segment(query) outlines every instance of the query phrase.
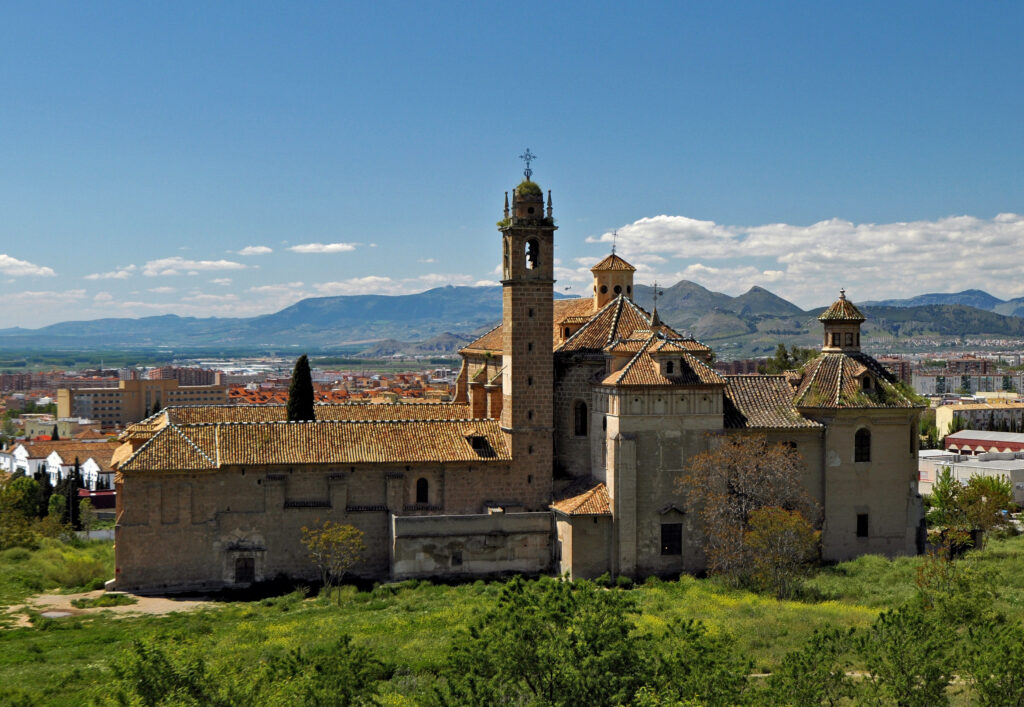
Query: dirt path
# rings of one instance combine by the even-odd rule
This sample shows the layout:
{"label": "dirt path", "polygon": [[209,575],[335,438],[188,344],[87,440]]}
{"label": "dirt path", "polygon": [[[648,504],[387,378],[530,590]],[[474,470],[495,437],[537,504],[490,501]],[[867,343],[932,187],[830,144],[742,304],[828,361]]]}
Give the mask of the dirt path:
{"label": "dirt path", "polygon": [[160,615],[182,611],[189,611],[215,605],[211,602],[193,599],[180,599],[164,597],[131,595],[138,603],[115,606],[80,609],[73,606],[71,601],[82,598],[98,598],[104,594],[103,589],[89,592],[73,594],[44,594],[31,597],[25,603],[9,607],[5,612],[8,617],[13,616],[15,620],[13,627],[27,627],[31,625],[28,620],[27,609],[31,609],[51,618],[62,618],[68,616],[84,615],[108,612],[119,615]]}

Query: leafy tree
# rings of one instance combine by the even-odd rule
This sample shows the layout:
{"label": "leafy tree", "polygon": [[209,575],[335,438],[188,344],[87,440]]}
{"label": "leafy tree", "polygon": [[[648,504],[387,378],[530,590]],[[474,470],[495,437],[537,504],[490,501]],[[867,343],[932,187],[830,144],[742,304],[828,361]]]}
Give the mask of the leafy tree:
{"label": "leafy tree", "polygon": [[777,670],[768,679],[768,703],[784,705],[839,705],[846,699],[853,699],[855,695],[855,686],[847,671],[850,665],[847,655],[853,646],[855,634],[853,628],[846,631],[830,627],[816,632],[802,647],[784,656]]}
{"label": "leafy tree", "polygon": [[162,705],[228,706],[231,702],[219,694],[217,681],[210,673],[202,656],[178,657],[154,641],[133,640],[131,646],[112,666],[114,678],[110,687],[110,695],[114,704],[155,706]]}
{"label": "leafy tree", "polygon": [[65,515],[67,508],[67,501],[65,496],[60,493],[54,493],[49,497],[48,512],[47,517],[55,519],[59,523],[65,523]]}
{"label": "leafy tree", "polygon": [[309,363],[307,355],[303,354],[297,360],[293,371],[289,389],[289,394],[287,406],[287,420],[292,421],[315,421],[314,406],[315,399]]}
{"label": "leafy tree", "polygon": [[859,651],[869,671],[868,686],[883,704],[892,704],[904,707],[931,707],[949,704],[945,691],[952,678],[943,629],[928,620],[922,607],[913,602],[902,607],[882,612],[874,623],[857,641]]}
{"label": "leafy tree", "polygon": [[378,681],[390,679],[393,669],[383,663],[368,648],[352,644],[350,636],[343,635],[331,644],[309,650],[295,649],[284,656],[272,658],[254,684],[255,690],[244,702],[251,704],[307,705],[328,707],[370,704]]}
{"label": "leafy tree", "polygon": [[27,522],[32,520],[37,516],[39,487],[38,482],[28,477],[19,477],[10,481],[0,488],[0,494],[3,498],[1,502],[5,513],[15,513]]}
{"label": "leafy tree", "polygon": [[302,527],[302,542],[320,573],[322,583],[325,589],[329,589],[334,583],[340,583],[347,572],[359,562],[366,548],[362,531],[349,524],[339,524],[332,521],[326,521],[321,525],[314,528]]}
{"label": "leafy tree", "polygon": [[25,488],[11,488],[18,479],[0,479],[0,550],[18,546],[27,546],[32,544],[33,538],[29,521],[31,515],[26,512]]}
{"label": "leafy tree", "polygon": [[817,354],[818,350],[811,348],[802,348],[794,345],[787,349],[784,343],[778,343],[774,357],[769,359],[758,369],[761,374],[776,374],[799,368]]}
{"label": "leafy tree", "polygon": [[1013,501],[1012,485],[1006,477],[971,476],[966,485],[960,483],[953,476],[949,467],[943,467],[938,475],[931,494],[932,508],[927,517],[929,524],[939,529],[938,538],[951,558],[973,544],[976,537],[979,545],[983,547],[987,534],[993,529],[1011,524],[1010,518],[1001,512],[1009,508]]}
{"label": "leafy tree", "polygon": [[159,398],[157,398],[154,403],[152,408],[151,415],[156,415],[162,408],[161,403]]}
{"label": "leafy tree", "polygon": [[1008,515],[1003,513],[1013,502],[1012,484],[1006,476],[997,477],[976,475],[969,478],[968,482],[959,495],[959,501],[964,509],[967,522],[971,529],[979,532],[979,549],[983,548],[986,542],[988,533],[994,528],[1010,526],[1011,522]]}
{"label": "leafy tree", "polygon": [[789,511],[776,507],[767,507],[752,511],[749,516],[748,528],[744,536],[744,543],[750,552],[752,560],[752,577],[761,585],[772,589],[780,599],[794,596],[797,582],[809,565],[819,557],[820,534],[798,511]]}
{"label": "leafy tree", "polygon": [[709,572],[730,575],[737,581],[748,575],[754,563],[754,552],[747,544],[745,534],[750,530],[751,514],[760,509],[771,507],[797,512],[813,524],[819,519],[818,505],[808,496],[801,483],[801,475],[804,469],[803,461],[796,449],[781,443],[768,445],[763,435],[730,437],[718,437],[715,447],[691,458],[682,477],[677,481],[687,493],[686,506],[699,517],[703,527],[706,558]]}
{"label": "leafy tree", "polygon": [[1024,627],[1020,623],[1004,624],[990,622],[970,627],[969,640],[961,649],[960,662],[967,674],[966,678],[973,689],[977,703],[983,707],[1000,707],[1009,706],[1024,707]]}
{"label": "leafy tree", "polygon": [[81,529],[86,532],[87,536],[91,531],[95,521],[95,511],[91,499],[86,497],[79,500],[79,514]]}
{"label": "leafy tree", "polygon": [[517,577],[505,585],[496,606],[454,637],[444,673],[445,687],[437,696],[438,702],[448,705],[519,704],[553,705],[628,705],[636,691],[653,677],[654,667],[649,659],[650,637],[632,635],[634,626],[629,616],[636,613],[635,603],[628,592],[600,589],[590,582],[571,582],[545,577],[529,583]]}
{"label": "leafy tree", "polygon": [[691,620],[676,620],[669,627],[666,633],[658,638],[657,673],[649,684],[649,690],[653,687],[660,704],[695,704],[726,707],[745,703],[748,696],[748,674],[752,668],[751,663],[737,654],[733,639],[727,635],[710,635],[702,622]]}

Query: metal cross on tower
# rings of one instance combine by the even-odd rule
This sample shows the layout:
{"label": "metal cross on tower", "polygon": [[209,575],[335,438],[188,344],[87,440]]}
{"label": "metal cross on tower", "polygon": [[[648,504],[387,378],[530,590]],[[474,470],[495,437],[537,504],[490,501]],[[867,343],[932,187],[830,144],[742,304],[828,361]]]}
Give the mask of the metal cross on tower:
{"label": "metal cross on tower", "polygon": [[533,172],[530,166],[531,161],[537,158],[537,156],[531,153],[528,147],[525,152],[518,157],[525,162],[524,175],[527,181],[530,181]]}
{"label": "metal cross on tower", "polygon": [[655,281],[653,284],[653,294],[652,292],[653,300],[653,309],[656,310],[658,297],[663,295],[664,293],[659,287],[658,283]]}
{"label": "metal cross on tower", "polygon": [[611,252],[613,256],[616,252],[617,238],[617,229],[613,231],[613,243],[611,251]]}

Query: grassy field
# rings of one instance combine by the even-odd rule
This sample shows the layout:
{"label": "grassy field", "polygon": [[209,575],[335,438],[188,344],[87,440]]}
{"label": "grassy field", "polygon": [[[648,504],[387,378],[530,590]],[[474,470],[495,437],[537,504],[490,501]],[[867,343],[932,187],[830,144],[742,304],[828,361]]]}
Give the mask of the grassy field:
{"label": "grassy field", "polygon": [[[0,686],[18,686],[24,697],[48,704],[83,704],[94,690],[102,690],[112,659],[135,638],[156,638],[199,650],[213,670],[229,672],[296,647],[329,644],[342,632],[369,648],[398,669],[383,690],[390,704],[413,704],[418,691],[445,659],[451,635],[493,605],[502,585],[481,582],[456,586],[409,582],[362,592],[346,586],[334,599],[307,599],[302,591],[262,601],[223,603],[206,610],[162,616],[118,618],[103,613],[52,620],[35,617],[33,627],[0,630]],[[918,557],[890,561],[877,557],[866,557],[819,571],[807,584],[810,600],[783,601],[689,577],[671,582],[652,580],[629,591],[641,610],[636,619],[639,631],[657,633],[675,617],[703,619],[714,631],[734,635],[739,649],[754,659],[756,669],[769,672],[786,652],[800,646],[815,629],[823,626],[866,627],[881,609],[898,604],[914,594]],[[110,544],[95,543],[71,549],[48,545],[26,555],[10,550],[0,554],[0,604],[12,604],[33,591],[89,586],[89,563],[102,563],[109,577]],[[999,607],[1009,616],[1024,617],[1024,537],[992,542],[986,551],[972,553],[962,562],[974,571],[993,574],[1000,592]]]}

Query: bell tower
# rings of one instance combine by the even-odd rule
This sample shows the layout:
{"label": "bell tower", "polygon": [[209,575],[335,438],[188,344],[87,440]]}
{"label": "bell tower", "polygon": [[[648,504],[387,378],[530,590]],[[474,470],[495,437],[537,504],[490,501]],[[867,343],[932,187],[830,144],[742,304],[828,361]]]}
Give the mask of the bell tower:
{"label": "bell tower", "polygon": [[508,434],[513,460],[517,467],[536,470],[538,477],[530,483],[550,483],[553,460],[553,235],[556,228],[553,221],[551,195],[548,191],[546,210],[542,190],[530,178],[529,159],[534,158],[527,150],[525,178],[513,191],[510,210],[506,193],[504,218],[498,225],[502,235],[503,337],[503,355],[501,427]]}

